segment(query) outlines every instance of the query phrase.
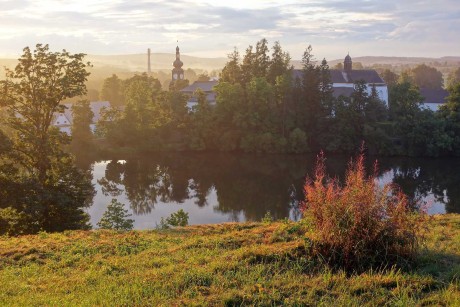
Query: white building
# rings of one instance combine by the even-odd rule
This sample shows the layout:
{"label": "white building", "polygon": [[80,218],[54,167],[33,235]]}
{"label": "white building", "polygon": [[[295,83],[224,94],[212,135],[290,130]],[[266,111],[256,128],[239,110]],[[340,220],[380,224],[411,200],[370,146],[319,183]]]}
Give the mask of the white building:
{"label": "white building", "polygon": [[[65,107],[64,112],[56,112],[51,125],[57,127],[60,131],[65,133],[71,136],[71,129],[73,121],[72,104],[68,103],[64,104],[61,104]],[[94,101],[90,103],[90,108],[93,113],[93,117],[92,122],[90,125],[90,129],[94,132],[96,127],[97,122],[101,119],[101,111],[105,108],[110,108],[110,103],[107,101]]]}
{"label": "white building", "polygon": [[[352,70],[352,59],[348,54],[344,61],[344,70],[332,69],[330,70],[331,80],[334,93],[334,97],[338,98],[340,96],[350,96],[354,91],[354,83],[358,81],[364,81],[367,87],[368,94],[371,94],[373,86],[375,86],[379,99],[384,102],[388,107],[388,88],[385,82],[378,74],[375,70]],[[294,77],[302,78],[302,70],[294,70]]]}
{"label": "white building", "polygon": [[446,101],[447,96],[448,97],[449,93],[447,90],[443,89],[431,89],[423,88],[419,90],[422,97],[423,95],[424,101],[420,105],[421,110],[422,109],[428,109],[435,112],[439,110],[440,106],[442,106]]}

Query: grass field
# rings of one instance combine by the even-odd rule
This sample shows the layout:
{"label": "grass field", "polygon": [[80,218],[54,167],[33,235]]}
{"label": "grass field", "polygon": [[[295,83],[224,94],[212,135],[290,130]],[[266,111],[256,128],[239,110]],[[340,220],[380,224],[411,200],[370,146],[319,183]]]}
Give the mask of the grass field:
{"label": "grass field", "polygon": [[309,258],[305,251],[301,224],[291,222],[253,223],[193,226],[174,230],[154,231],[135,231],[124,233],[108,231],[73,231],[56,234],[41,233],[37,235],[14,238],[0,237],[0,306],[34,306],[45,305],[66,306],[81,305],[85,306],[144,305],[149,306],[204,305],[279,305],[414,306],[423,305],[460,306],[460,215],[435,216],[430,222],[426,244],[421,251],[416,264],[410,269],[403,270],[391,269],[348,275],[343,272],[333,272]]}

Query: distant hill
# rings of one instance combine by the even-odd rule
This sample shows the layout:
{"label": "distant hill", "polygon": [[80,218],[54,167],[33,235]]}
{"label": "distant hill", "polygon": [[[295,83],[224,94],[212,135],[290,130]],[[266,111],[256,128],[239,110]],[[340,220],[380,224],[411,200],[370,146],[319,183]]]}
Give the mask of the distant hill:
{"label": "distant hill", "polygon": [[[115,73],[122,77],[147,71],[147,54],[129,54],[127,55],[88,55],[85,59],[91,62],[93,66],[91,70],[92,75],[90,79],[98,79],[105,78]],[[443,67],[460,66],[460,56],[449,56],[438,58],[416,57],[394,57],[372,56],[365,56],[361,57],[354,57],[352,62],[357,63],[359,62],[365,66],[382,65],[390,65],[402,68],[409,67],[424,63],[430,65]],[[181,59],[184,63],[184,69],[202,70],[207,71],[218,70],[222,69],[227,61],[227,58],[204,58],[185,55],[181,55]],[[152,53],[151,58],[151,67],[153,72],[162,72],[168,74],[172,68],[172,63],[175,58],[175,54],[169,53]],[[17,64],[17,59],[0,59],[0,79],[4,78],[4,67],[13,68]],[[301,60],[294,60],[290,63],[296,68],[301,68]],[[331,67],[343,61],[343,59],[338,59],[328,61]]]}
{"label": "distant hill", "polygon": [[[94,67],[106,66],[136,72],[142,72],[147,71],[147,54],[133,54],[131,55],[112,55],[108,56],[104,55],[88,55],[87,59],[92,63]],[[181,59],[184,63],[184,69],[189,69],[187,68],[205,70],[209,71],[217,69],[222,69],[227,61],[227,58],[203,58],[184,55],[181,55]],[[152,53],[151,58],[151,67],[153,71],[164,70],[168,70],[172,69],[172,63],[175,59],[175,54],[163,53]]]}
{"label": "distant hill", "polygon": [[[90,62],[93,66],[90,70],[92,73],[92,78],[97,77],[105,78],[115,73],[120,75],[147,72],[147,54],[130,54],[128,55],[87,55],[85,60]],[[185,55],[181,55],[181,59],[184,63],[184,69],[202,70],[209,71],[222,69],[227,61],[227,58],[203,58]],[[165,71],[169,72],[172,68],[172,63],[175,59],[175,54],[165,53],[152,53],[151,58],[151,67],[153,72]],[[12,69],[17,64],[17,59],[0,59],[0,79],[4,79],[4,67]]]}
{"label": "distant hill", "polygon": [[[90,61],[95,69],[109,68],[116,72],[118,71],[133,72],[143,72],[147,70],[147,54],[129,54],[127,55],[87,55],[86,60]],[[372,56],[365,56],[361,57],[353,57],[353,62],[359,62],[366,66],[385,64],[397,66],[403,65],[415,65],[424,63],[427,64],[436,62],[456,66],[460,65],[460,56],[449,56],[438,58],[416,57],[394,57]],[[181,59],[184,63],[184,69],[195,69],[211,71],[216,69],[221,70],[227,61],[227,58],[222,57],[218,58],[204,58],[185,55],[181,55]],[[175,54],[167,53],[152,53],[151,58],[151,66],[153,71],[171,70],[173,62],[175,58]],[[0,71],[5,66],[12,69],[17,62],[16,59],[0,59]],[[343,62],[342,58],[328,61],[331,66]],[[293,60],[292,63],[297,69],[301,67],[301,60]]]}
{"label": "distant hill", "polygon": [[[441,66],[460,66],[460,56],[448,56],[439,58],[417,57],[395,57],[373,56],[364,56],[360,57],[352,57],[353,62],[356,63],[358,62],[365,66],[382,65],[389,65],[403,67],[409,67],[418,65],[423,63],[429,65],[439,64]],[[328,60],[328,64],[332,67],[338,63],[343,63],[343,59]],[[292,63],[296,68],[301,68],[301,60],[293,60]]]}

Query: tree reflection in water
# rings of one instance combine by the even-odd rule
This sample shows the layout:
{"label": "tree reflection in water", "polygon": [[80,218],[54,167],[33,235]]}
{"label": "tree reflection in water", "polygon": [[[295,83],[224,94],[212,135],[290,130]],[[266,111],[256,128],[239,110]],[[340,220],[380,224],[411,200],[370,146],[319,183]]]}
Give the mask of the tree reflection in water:
{"label": "tree reflection in water", "polygon": [[[312,174],[315,163],[315,157],[302,155],[252,155],[170,153],[132,157],[122,162],[114,160],[107,164],[104,177],[97,181],[105,195],[117,196],[124,191],[136,216],[151,213],[157,203],[182,203],[186,200],[193,199],[196,206],[201,207],[209,206],[208,198],[212,191],[217,196],[217,204],[213,204],[215,214],[227,214],[231,220],[240,221],[242,212],[244,220],[259,220],[269,211],[275,219],[290,218],[299,219],[301,215],[298,204],[303,197],[303,184],[307,174]],[[379,158],[379,175],[390,173],[394,183],[398,185],[413,199],[431,196],[438,202],[445,204],[446,211],[460,213],[460,161],[453,159]],[[348,157],[329,156],[327,162],[328,172],[343,181],[348,161]],[[367,168],[371,170],[375,158],[367,158]]]}

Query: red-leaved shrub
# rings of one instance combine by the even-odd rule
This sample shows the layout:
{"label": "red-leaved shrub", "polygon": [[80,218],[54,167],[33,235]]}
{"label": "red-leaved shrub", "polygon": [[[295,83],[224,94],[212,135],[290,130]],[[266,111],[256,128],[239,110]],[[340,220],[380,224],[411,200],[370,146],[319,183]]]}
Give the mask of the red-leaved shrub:
{"label": "red-leaved shrub", "polygon": [[326,175],[324,154],[318,156],[314,179],[308,179],[304,187],[305,200],[302,204],[303,216],[304,220],[310,227],[310,232],[307,236],[310,240],[310,248],[312,253],[332,267],[344,269],[348,271],[358,271],[372,267],[385,267],[409,263],[415,256],[421,240],[421,232],[425,218],[425,214],[411,206],[406,196],[401,191],[391,184],[387,184],[382,187],[378,185],[376,178],[376,167],[372,176],[367,176],[364,165],[364,157],[362,153],[355,161],[351,160],[344,184],[340,184],[337,179],[331,179]]}

